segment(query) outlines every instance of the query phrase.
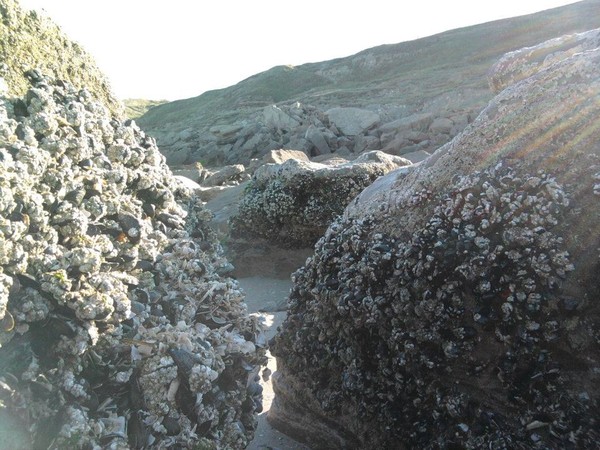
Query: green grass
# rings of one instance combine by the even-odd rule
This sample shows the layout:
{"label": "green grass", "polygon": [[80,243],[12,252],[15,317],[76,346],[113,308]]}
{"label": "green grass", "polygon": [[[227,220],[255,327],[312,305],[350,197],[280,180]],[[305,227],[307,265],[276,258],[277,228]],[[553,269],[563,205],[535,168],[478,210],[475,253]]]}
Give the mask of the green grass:
{"label": "green grass", "polygon": [[126,99],[122,102],[125,104],[125,116],[130,119],[136,119],[145,114],[152,108],[159,105],[164,104],[169,102],[166,100],[156,100],[134,99]]}

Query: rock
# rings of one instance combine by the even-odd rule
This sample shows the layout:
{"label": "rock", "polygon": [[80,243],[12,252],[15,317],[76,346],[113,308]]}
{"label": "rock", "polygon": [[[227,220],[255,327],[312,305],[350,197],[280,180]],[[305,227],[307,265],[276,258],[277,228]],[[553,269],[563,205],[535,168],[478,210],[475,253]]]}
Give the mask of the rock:
{"label": "rock", "polygon": [[295,119],[291,117],[275,105],[271,105],[263,108],[263,119],[266,126],[277,129],[282,130],[289,130],[296,127],[301,124]]}
{"label": "rock", "polygon": [[93,58],[78,44],[68,38],[55,23],[47,17],[36,12],[22,9],[16,0],[0,0],[0,70],[0,75],[6,83],[9,96],[23,96],[31,86],[26,73],[36,68],[44,74],[51,74],[56,78],[66,80],[78,89],[86,89],[87,93],[117,117],[123,118],[124,107],[111,90],[108,80],[97,66]]}
{"label": "rock", "polygon": [[172,151],[165,155],[168,164],[172,166],[178,166],[185,165],[189,163],[190,155],[190,148],[179,148]]}
{"label": "rock", "polygon": [[413,163],[417,163],[422,161],[426,159],[432,154],[428,152],[423,150],[418,150],[416,151],[402,154],[402,157],[407,159],[411,161]]}
{"label": "rock", "polygon": [[442,117],[440,117],[435,119],[432,123],[429,128],[430,131],[437,134],[450,134],[453,128],[454,124],[452,120]]}
{"label": "rock", "polygon": [[245,172],[245,167],[241,164],[232,165],[226,166],[214,172],[209,176],[202,182],[202,186],[207,187],[217,186],[225,184],[234,180],[240,176],[241,174]]}
{"label": "rock", "polygon": [[263,157],[262,162],[264,164],[281,164],[289,159],[293,159],[303,161],[309,161],[308,156],[304,152],[296,150],[282,149],[277,150],[272,150]]}
{"label": "rock", "polygon": [[197,183],[200,181],[201,175],[204,170],[201,165],[191,165],[193,166],[188,166],[176,169],[174,167],[172,170],[174,175],[175,175],[187,178]]}
{"label": "rock", "polygon": [[600,28],[580,33],[572,34],[549,40],[535,46],[523,48],[513,52],[508,53],[493,66],[488,77],[490,88],[496,93],[513,84],[528,77],[544,68],[578,53],[595,49],[600,45]]}
{"label": "rock", "polygon": [[371,129],[381,120],[378,114],[368,110],[357,108],[346,107],[348,108],[333,108],[326,111],[326,116],[344,135],[351,136],[359,135],[365,131]]}
{"label": "rock", "polygon": [[217,139],[217,143],[223,144],[234,143],[238,138],[238,133],[244,128],[244,124],[236,123],[236,124],[216,126],[211,127],[210,131]]}
{"label": "rock", "polygon": [[229,235],[229,222],[232,216],[237,214],[239,204],[249,183],[249,180],[238,185],[230,186],[218,186],[211,188],[204,188],[202,193],[203,199],[206,203],[206,208],[213,213],[213,217],[211,221],[211,227],[217,232],[220,237]]}
{"label": "rock", "polygon": [[253,436],[260,407],[260,393],[246,389],[266,360],[261,323],[249,315],[237,281],[219,275],[231,268],[215,233],[208,227],[212,214],[202,206],[202,201],[172,174],[154,142],[131,121],[117,121],[90,93],[37,72],[29,75],[32,85],[23,97],[0,97],[0,422],[11,416],[11,438],[24,434],[25,442],[17,445],[3,436],[0,447],[25,448],[162,448],[176,444],[184,448],[245,448]]}
{"label": "rock", "polygon": [[427,131],[433,120],[433,115],[430,113],[422,113],[418,114],[415,114],[408,117],[401,118],[383,125],[379,127],[379,132],[383,134],[386,133],[392,133],[396,134],[400,132],[411,130],[424,132]]}
{"label": "rock", "polygon": [[381,145],[379,138],[372,136],[357,136],[355,140],[354,149],[354,153],[360,153],[366,150],[373,150],[380,149]]}
{"label": "rock", "polygon": [[288,317],[270,348],[277,358],[278,375],[273,378],[277,398],[268,415],[271,424],[306,439],[317,448],[532,448],[595,448],[600,437],[600,373],[598,278],[600,244],[597,230],[600,213],[600,128],[595,125],[600,112],[600,48],[570,56],[503,90],[467,129],[420,164],[395,170],[367,187],[326,231],[305,266],[293,275],[294,285],[288,303]]}
{"label": "rock", "polygon": [[[223,153],[213,151],[217,137],[208,131],[212,126],[241,123],[265,125],[263,110],[274,105],[286,115],[297,121],[301,125],[288,131],[268,126],[270,139],[279,145],[271,148],[291,148],[304,151],[311,157],[317,154],[304,138],[307,127],[312,124],[322,131],[327,128],[339,138],[346,135],[338,123],[329,119],[324,112],[343,106],[351,106],[370,114],[377,113],[380,118],[371,131],[402,118],[415,118],[422,114],[431,114],[423,126],[414,129],[431,135],[426,139],[433,143],[426,151],[434,151],[438,142],[428,130],[433,117],[446,117],[454,121],[456,126],[446,138],[450,139],[463,129],[455,119],[459,115],[477,116],[493,95],[487,83],[487,75],[490,68],[504,53],[561,35],[598,27],[600,5],[588,0],[559,8],[537,13],[529,17],[504,19],[499,23],[487,23],[439,36],[368,49],[358,54],[332,60],[291,67],[277,67],[254,75],[233,86],[205,93],[195,98],[164,104],[151,108],[138,123],[155,137],[164,155],[172,151],[171,145],[166,145],[163,137],[174,129],[194,128],[191,161],[200,161],[211,166],[240,163],[247,164],[250,158],[260,158],[268,151],[258,145],[248,150],[251,156],[240,150],[242,143],[223,160]],[[354,136],[369,134],[362,131],[355,135],[348,136],[350,141],[337,145],[328,141],[331,151],[335,153],[337,147],[354,148]],[[392,135],[378,134],[383,148],[396,137],[397,131],[391,130]]]}
{"label": "rock", "polygon": [[331,153],[331,150],[323,134],[323,132],[313,125],[310,125],[305,134],[305,139],[312,143],[316,149],[315,154],[319,155]]}
{"label": "rock", "polygon": [[191,191],[201,190],[202,188],[198,183],[189,178],[185,176],[179,175],[174,175],[174,178],[180,183],[187,189]]}
{"label": "rock", "polygon": [[267,164],[257,169],[243,199],[240,203],[238,212],[231,222],[231,234],[234,239],[245,239],[249,236],[261,237],[283,246],[298,247],[309,247],[316,241],[336,215],[340,214],[348,203],[363,189],[378,177],[398,167],[410,164],[408,160],[375,151],[366,153],[351,162],[333,166],[291,159],[281,164]]}

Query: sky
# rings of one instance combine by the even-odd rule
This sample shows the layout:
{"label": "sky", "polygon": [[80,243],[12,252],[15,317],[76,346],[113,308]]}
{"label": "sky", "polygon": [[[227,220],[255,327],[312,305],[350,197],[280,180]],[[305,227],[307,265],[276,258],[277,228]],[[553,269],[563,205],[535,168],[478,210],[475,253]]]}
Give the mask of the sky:
{"label": "sky", "polygon": [[83,46],[95,59],[99,67],[107,76],[116,95],[122,99],[135,98],[172,100],[197,96],[206,91],[230,86],[250,76],[279,65],[297,65],[348,56],[375,46],[402,42],[465,26],[531,13],[575,2],[562,0],[507,0],[490,2],[478,0],[419,0],[412,2],[381,0],[356,1],[306,0],[121,0],[19,0],[24,8],[38,10],[52,18],[70,38]]}

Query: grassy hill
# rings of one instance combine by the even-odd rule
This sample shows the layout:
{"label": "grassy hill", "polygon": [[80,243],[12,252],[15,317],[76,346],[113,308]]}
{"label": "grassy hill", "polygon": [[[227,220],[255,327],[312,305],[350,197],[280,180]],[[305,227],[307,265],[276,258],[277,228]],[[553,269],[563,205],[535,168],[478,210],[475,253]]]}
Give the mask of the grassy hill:
{"label": "grassy hill", "polygon": [[[156,137],[162,150],[168,152],[177,146],[176,132],[187,130],[188,144],[196,149],[194,156],[200,159],[207,142],[208,129],[216,125],[227,125],[256,114],[266,105],[299,102],[315,106],[323,110],[338,106],[374,106],[388,108],[400,107],[412,113],[443,108],[458,109],[481,108],[492,96],[486,77],[488,70],[506,52],[532,45],[562,35],[600,27],[600,0],[587,0],[570,5],[520,17],[501,20],[454,30],[412,41],[375,47],[345,58],[296,66],[278,66],[248,78],[231,87],[207,92],[197,97],[163,104],[150,109],[137,122]],[[188,141],[192,130],[194,143]]]}
{"label": "grassy hill", "polygon": [[30,82],[26,79],[25,72],[34,69],[40,69],[42,73],[69,82],[78,88],[86,88],[98,100],[105,104],[114,115],[121,116],[123,112],[123,105],[114,95],[106,78],[97,66],[93,58],[79,45],[68,38],[52,20],[36,12],[22,9],[17,0],[0,0],[0,77],[4,78],[9,89],[9,94],[19,96],[24,94],[30,86]]}

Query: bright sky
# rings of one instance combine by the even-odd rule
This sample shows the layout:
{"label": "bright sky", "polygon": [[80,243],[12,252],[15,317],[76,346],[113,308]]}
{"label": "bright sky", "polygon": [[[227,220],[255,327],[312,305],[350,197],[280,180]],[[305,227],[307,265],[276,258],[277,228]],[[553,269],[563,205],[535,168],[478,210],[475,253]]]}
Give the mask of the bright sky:
{"label": "bright sky", "polygon": [[275,0],[20,0],[21,5],[28,9],[44,10],[69,36],[93,55],[101,69],[106,73],[116,94],[121,98],[174,99],[194,97],[205,91],[230,86],[248,77],[277,65],[297,65],[343,57],[377,45],[402,42],[465,26],[542,10],[574,2],[566,0],[508,0],[498,1],[464,0],[417,0],[413,2],[382,0],[355,1],[299,0],[292,2]]}

